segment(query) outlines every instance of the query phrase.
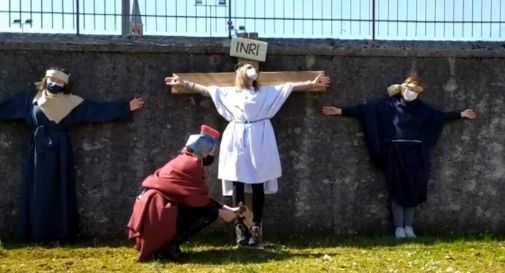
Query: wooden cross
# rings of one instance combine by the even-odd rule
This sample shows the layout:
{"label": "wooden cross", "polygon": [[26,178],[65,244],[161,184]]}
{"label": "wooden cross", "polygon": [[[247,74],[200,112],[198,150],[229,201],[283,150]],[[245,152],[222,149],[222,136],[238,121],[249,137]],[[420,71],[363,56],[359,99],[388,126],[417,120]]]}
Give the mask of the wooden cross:
{"label": "wooden cross", "polygon": [[[279,72],[273,71],[275,72],[260,72],[258,75],[258,81],[263,85],[276,85],[291,82],[312,81],[319,74],[324,73],[324,71],[285,71]],[[235,72],[219,72],[217,73],[173,73],[179,77],[181,81],[187,81],[197,83],[206,86],[214,85],[222,87],[235,86]],[[196,92],[187,89],[182,86],[172,86],[172,94],[195,94]],[[259,71],[259,65],[258,61],[242,58],[238,58],[238,64],[245,62],[250,63]],[[257,41],[258,37],[257,33],[242,33],[241,37],[246,37]],[[319,92],[326,91],[326,87],[317,87],[317,86],[305,92]],[[259,48],[252,48],[252,50],[256,50]]]}

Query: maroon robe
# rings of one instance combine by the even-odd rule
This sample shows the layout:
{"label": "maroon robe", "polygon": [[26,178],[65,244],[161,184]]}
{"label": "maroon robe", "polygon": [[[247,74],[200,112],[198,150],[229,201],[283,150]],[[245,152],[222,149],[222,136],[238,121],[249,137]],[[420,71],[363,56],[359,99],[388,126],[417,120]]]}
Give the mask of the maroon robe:
{"label": "maroon robe", "polygon": [[135,248],[140,252],[139,261],[142,262],[152,259],[157,251],[174,239],[176,232],[178,210],[176,205],[181,204],[190,207],[204,207],[210,203],[209,190],[205,178],[205,172],[201,160],[197,157],[189,153],[182,153],[144,180],[142,185],[146,190],[136,201],[133,207],[133,211],[131,217],[127,226],[129,230],[129,239],[135,242]]}

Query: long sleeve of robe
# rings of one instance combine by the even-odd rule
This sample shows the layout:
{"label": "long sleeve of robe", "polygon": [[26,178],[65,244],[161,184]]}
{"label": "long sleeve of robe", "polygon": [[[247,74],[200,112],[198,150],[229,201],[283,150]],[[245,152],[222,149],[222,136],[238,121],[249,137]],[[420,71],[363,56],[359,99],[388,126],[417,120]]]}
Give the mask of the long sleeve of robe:
{"label": "long sleeve of robe", "polygon": [[108,122],[112,121],[123,122],[131,121],[132,116],[130,111],[128,102],[97,102],[89,100],[84,100],[80,105],[75,108],[72,114],[67,117],[66,124],[69,125],[88,122]]}
{"label": "long sleeve of robe", "polygon": [[22,119],[32,130],[25,169],[25,177],[20,197],[20,204],[17,211],[16,233],[21,238],[37,241],[68,240],[73,238],[77,235],[78,217],[75,189],[75,181],[73,165],[73,151],[67,130],[73,125],[84,122],[125,121],[131,118],[128,102],[118,102],[98,103],[85,100],[68,114],[61,122],[57,124],[49,120],[33,101],[36,89],[27,93],[16,96],[0,103],[0,120],[17,120]]}
{"label": "long sleeve of robe", "polygon": [[8,121],[11,120],[17,120],[24,119],[26,115],[25,116],[26,111],[29,94],[21,94],[7,100],[0,102],[0,120]]}
{"label": "long sleeve of robe", "polygon": [[236,91],[234,87],[224,88],[209,86],[208,91],[219,114],[229,121],[221,139],[218,173],[218,178],[222,179],[223,195],[228,196],[232,195],[232,182],[237,181],[249,184],[264,183],[265,193],[270,194],[278,192],[277,180],[282,174],[280,159],[274,131],[270,120],[279,110],[293,90],[293,86],[290,82],[283,85],[271,86],[261,86],[259,90],[246,90]]}
{"label": "long sleeve of robe", "polygon": [[429,148],[436,144],[446,121],[460,118],[459,112],[443,112],[430,107],[419,100],[408,102],[397,96],[386,98],[377,102],[363,104],[342,108],[342,115],[358,118],[362,124],[368,149],[374,162],[383,170],[386,178],[388,192],[393,200],[403,206],[413,207],[426,200],[428,182],[431,166]]}

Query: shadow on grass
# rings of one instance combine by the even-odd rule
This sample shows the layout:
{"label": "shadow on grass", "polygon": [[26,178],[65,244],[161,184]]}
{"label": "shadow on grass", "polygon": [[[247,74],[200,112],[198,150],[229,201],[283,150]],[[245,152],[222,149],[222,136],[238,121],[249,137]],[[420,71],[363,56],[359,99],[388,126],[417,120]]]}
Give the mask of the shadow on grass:
{"label": "shadow on grass", "polygon": [[252,264],[263,263],[271,261],[279,261],[291,259],[298,257],[305,258],[312,258],[321,256],[324,254],[314,254],[294,253],[275,247],[267,247],[264,249],[243,249],[245,248],[236,249],[232,247],[227,248],[196,250],[190,250],[189,252],[185,252],[187,257],[187,263],[196,264],[211,264],[215,265],[220,264],[229,264],[233,263],[242,264]]}
{"label": "shadow on grass", "polygon": [[[390,235],[343,235],[321,234],[314,234],[306,235],[302,235],[272,235],[266,238],[266,241],[274,245],[298,249],[299,248],[336,247],[351,247],[362,248],[385,247],[392,247],[407,244],[413,244],[431,245],[443,243],[472,242],[472,241],[479,242],[494,241],[505,242],[505,235],[483,234],[449,235],[438,235],[420,236],[415,239],[409,239],[399,240]],[[194,239],[199,243],[217,246],[225,246],[231,244],[231,235],[227,241],[225,236],[199,236]]]}
{"label": "shadow on grass", "polygon": [[[250,248],[237,248],[228,241],[228,236],[219,236],[211,238],[198,238],[182,245],[183,252],[185,257],[184,264],[206,264],[211,265],[234,264],[250,264],[265,263],[271,261],[279,261],[291,259],[298,257],[305,258],[317,258],[324,255],[319,253],[294,253],[280,244],[274,243],[267,243],[264,249]],[[136,260],[138,253],[133,250],[133,244],[128,241],[114,240],[87,240],[64,244],[56,242],[44,244],[10,240],[3,244],[0,250],[0,257],[5,256],[7,250],[26,250],[30,252],[33,249],[39,249],[34,252],[40,251],[40,249],[51,251],[51,249],[59,249],[59,251],[86,249],[92,249],[87,251],[93,252],[92,248],[115,248],[119,249],[130,248],[135,254],[131,256],[132,260]],[[157,260],[153,262],[164,264],[171,264],[174,262],[167,260]]]}
{"label": "shadow on grass", "polygon": [[[209,264],[213,265],[224,264],[254,264],[275,261],[289,260],[295,258],[305,259],[324,258],[327,256],[339,255],[336,251],[319,250],[316,248],[330,248],[349,247],[361,249],[365,249],[401,246],[405,244],[412,244],[431,245],[449,243],[467,243],[475,242],[479,243],[484,242],[505,242],[505,236],[487,235],[433,236],[419,238],[412,240],[397,240],[390,236],[324,236],[319,235],[310,237],[302,236],[295,236],[269,238],[265,249],[259,249],[241,248],[237,249],[230,245],[229,241],[224,241],[224,237],[202,238],[183,245],[185,255],[186,255],[185,263],[192,264]],[[161,263],[172,263],[169,261],[157,261]]]}

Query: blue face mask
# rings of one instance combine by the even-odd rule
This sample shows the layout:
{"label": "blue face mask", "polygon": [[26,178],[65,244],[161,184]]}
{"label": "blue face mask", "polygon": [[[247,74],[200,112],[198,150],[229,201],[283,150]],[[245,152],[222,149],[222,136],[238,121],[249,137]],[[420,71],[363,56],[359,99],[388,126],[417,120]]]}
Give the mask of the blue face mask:
{"label": "blue face mask", "polygon": [[58,85],[55,83],[48,83],[46,88],[50,93],[55,94],[62,93],[64,89],[63,86]]}

